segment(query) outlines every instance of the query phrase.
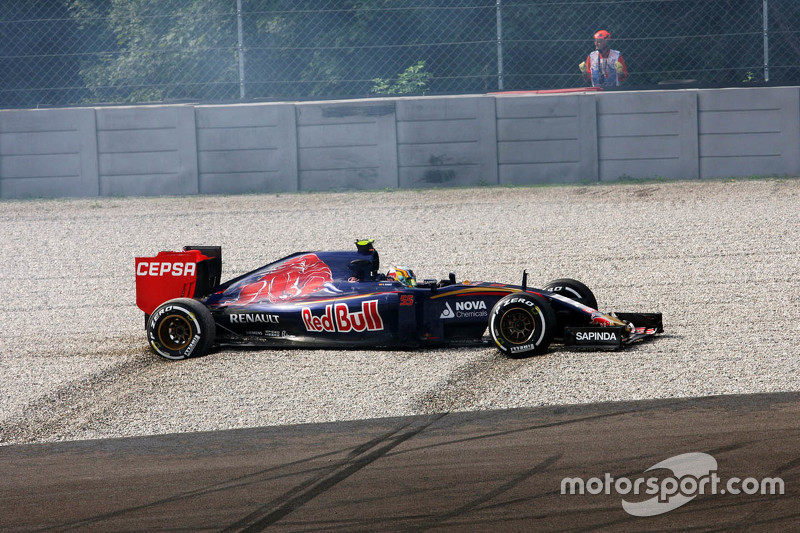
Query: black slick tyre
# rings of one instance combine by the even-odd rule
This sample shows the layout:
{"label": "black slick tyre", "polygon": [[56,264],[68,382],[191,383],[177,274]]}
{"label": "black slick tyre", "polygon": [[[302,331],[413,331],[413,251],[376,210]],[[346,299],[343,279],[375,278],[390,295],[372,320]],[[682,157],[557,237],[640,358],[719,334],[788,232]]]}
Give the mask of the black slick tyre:
{"label": "black slick tyre", "polygon": [[213,344],[215,335],[215,324],[210,312],[204,305],[195,300],[187,298],[178,298],[166,302],[157,308],[150,316],[147,323],[147,330],[148,338],[152,351],[165,359],[174,360],[186,359],[191,356],[199,357],[207,354]]}
{"label": "black slick tyre", "polygon": [[542,288],[545,290],[569,298],[594,309],[597,309],[597,301],[591,290],[584,284],[577,280],[569,278],[561,278],[550,282]]}
{"label": "black slick tyre", "polygon": [[518,358],[542,354],[547,350],[553,339],[556,328],[556,314],[546,299],[536,294],[526,293],[513,293],[499,300],[490,312],[488,329],[491,337],[499,351],[512,358]]}

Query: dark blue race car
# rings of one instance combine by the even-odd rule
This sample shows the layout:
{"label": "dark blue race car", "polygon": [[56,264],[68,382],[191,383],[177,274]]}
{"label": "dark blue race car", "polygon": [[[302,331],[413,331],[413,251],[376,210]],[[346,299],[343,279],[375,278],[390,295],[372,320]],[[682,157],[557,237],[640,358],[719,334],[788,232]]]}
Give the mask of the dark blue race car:
{"label": "dark blue race car", "polygon": [[583,283],[572,279],[557,279],[540,288],[527,287],[527,273],[523,273],[521,285],[483,282],[457,282],[453,273],[443,280],[417,280],[410,268],[391,268],[386,274],[380,272],[379,256],[371,240],[357,241],[355,251],[298,252],[221,284],[221,247],[187,247],[181,252],[161,252],[155,257],[136,257],[137,306],[144,311],[147,334],[152,351],[170,360],[204,355],[215,346],[302,347],[337,348],[405,348],[494,343],[500,351],[514,358],[544,353],[555,340],[571,346],[612,350],[663,332],[661,313],[605,313],[598,311],[595,296]]}

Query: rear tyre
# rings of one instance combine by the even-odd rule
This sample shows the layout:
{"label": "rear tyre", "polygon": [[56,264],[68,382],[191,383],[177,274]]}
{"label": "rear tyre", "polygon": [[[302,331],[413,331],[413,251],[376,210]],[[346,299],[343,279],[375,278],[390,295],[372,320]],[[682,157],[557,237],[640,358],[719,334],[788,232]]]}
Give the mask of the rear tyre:
{"label": "rear tyre", "polygon": [[597,302],[595,297],[591,290],[584,284],[577,280],[569,278],[562,278],[549,282],[543,289],[571,299],[596,310],[597,308]]}
{"label": "rear tyre", "polygon": [[536,294],[524,293],[515,293],[504,297],[493,307],[489,317],[489,332],[499,351],[512,358],[520,358],[544,353],[552,342],[556,327],[556,316],[552,308],[545,298]]}
{"label": "rear tyre", "polygon": [[165,359],[175,360],[185,359],[191,356],[199,357],[207,354],[213,344],[215,335],[215,324],[210,312],[204,305],[195,300],[187,298],[177,298],[164,303],[153,312],[147,323],[147,329],[148,337],[152,351]]}

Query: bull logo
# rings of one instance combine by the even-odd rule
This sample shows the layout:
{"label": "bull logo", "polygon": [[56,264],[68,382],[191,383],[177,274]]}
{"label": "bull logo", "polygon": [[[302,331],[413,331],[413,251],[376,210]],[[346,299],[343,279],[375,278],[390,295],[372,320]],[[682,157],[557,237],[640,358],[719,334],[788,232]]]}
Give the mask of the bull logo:
{"label": "bull logo", "polygon": [[292,300],[301,296],[313,293],[323,288],[324,284],[332,281],[332,273],[327,264],[320,260],[316,254],[306,254],[291,259],[274,266],[254,281],[241,287],[237,303],[246,304],[266,300],[272,303],[278,303]]}

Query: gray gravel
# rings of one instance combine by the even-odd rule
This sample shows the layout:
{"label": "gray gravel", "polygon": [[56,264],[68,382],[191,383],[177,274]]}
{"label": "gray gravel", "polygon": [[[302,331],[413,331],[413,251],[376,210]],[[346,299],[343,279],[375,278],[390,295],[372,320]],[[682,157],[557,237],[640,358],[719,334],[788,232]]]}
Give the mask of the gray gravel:
{"label": "gray gravel", "polygon": [[[552,187],[166,198],[118,198],[0,202],[0,287],[4,304],[0,309],[0,445],[183,432],[442,412],[602,401],[800,390],[800,360],[796,346],[800,333],[800,179],[743,181],[679,182]],[[557,348],[544,356],[523,360],[507,360],[490,347],[423,351],[222,351],[194,360],[168,363],[147,350],[141,312],[135,307],[133,257],[193,244],[222,245],[225,280],[299,249],[346,249],[359,237],[374,237],[385,268],[393,263],[413,266],[419,277],[444,277],[453,269],[461,279],[519,282],[526,268],[533,286],[560,277],[577,277],[592,287],[603,310],[663,311],[667,333],[658,340],[615,353],[580,352]]]}

